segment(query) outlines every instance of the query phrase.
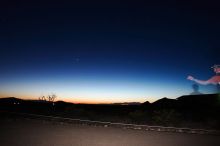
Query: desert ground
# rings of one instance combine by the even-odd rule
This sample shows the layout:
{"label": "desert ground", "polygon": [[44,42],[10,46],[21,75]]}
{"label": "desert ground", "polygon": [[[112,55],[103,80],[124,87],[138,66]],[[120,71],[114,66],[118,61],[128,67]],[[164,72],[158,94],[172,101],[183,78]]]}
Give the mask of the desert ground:
{"label": "desert ground", "polygon": [[0,124],[0,145],[3,146],[220,146],[220,136],[214,135],[189,134],[183,133],[159,132],[153,131],[135,130],[110,127],[99,127],[84,125],[79,125],[60,123],[56,122],[25,119],[7,119],[1,119]]}

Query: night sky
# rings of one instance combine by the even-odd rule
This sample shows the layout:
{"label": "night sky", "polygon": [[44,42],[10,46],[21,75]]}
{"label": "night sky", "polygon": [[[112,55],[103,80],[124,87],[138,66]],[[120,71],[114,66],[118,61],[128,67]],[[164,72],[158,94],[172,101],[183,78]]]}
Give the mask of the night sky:
{"label": "night sky", "polygon": [[[219,49],[220,51],[220,5],[216,2],[209,1],[205,2],[198,1],[182,2],[155,1],[151,3],[144,3],[133,1],[133,3],[118,1],[117,3],[111,2],[93,2],[95,1],[77,3],[64,1],[58,2],[45,0],[44,2],[6,2],[0,6],[0,97],[14,96],[19,98],[30,99],[37,99],[41,96],[53,93],[58,96],[57,100],[85,103],[139,102],[150,101],[154,101],[163,97],[174,98],[192,93],[192,82],[186,79],[187,75],[192,75],[199,79],[207,79],[214,75],[214,72],[209,68],[215,64],[220,64]],[[200,92],[205,93],[212,93],[215,87],[211,85],[206,86],[200,86]]]}

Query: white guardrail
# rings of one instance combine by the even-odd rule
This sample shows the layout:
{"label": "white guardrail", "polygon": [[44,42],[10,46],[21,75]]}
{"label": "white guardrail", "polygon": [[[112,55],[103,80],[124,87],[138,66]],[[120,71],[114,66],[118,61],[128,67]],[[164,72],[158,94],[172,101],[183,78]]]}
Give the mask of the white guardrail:
{"label": "white guardrail", "polygon": [[149,131],[170,132],[186,133],[197,134],[205,134],[220,135],[220,131],[216,130],[197,129],[186,128],[170,127],[159,126],[141,125],[134,124],[118,123],[109,122],[97,121],[87,120],[77,119],[67,118],[55,116],[48,116],[35,114],[23,113],[12,112],[0,111],[1,113],[5,113],[18,115],[23,116],[27,118],[34,119],[38,119],[38,118],[50,121],[53,121],[63,123],[73,124],[77,124],[84,125],[82,124],[95,126],[112,127],[118,127],[126,129],[144,130]]}

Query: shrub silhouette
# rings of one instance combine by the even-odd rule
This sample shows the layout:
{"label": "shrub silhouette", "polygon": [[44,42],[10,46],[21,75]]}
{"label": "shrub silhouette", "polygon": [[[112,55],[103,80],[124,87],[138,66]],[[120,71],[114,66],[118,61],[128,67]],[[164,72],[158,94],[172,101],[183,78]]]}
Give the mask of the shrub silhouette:
{"label": "shrub silhouette", "polygon": [[175,125],[179,124],[181,116],[179,115],[182,115],[173,109],[161,109],[163,110],[158,110],[153,112],[153,116],[152,118],[153,122],[160,125],[169,126]]}

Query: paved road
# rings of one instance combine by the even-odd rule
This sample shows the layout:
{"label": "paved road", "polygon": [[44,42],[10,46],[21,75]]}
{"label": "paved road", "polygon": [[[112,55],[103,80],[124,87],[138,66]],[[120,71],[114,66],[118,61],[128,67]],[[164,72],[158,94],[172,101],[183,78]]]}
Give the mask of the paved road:
{"label": "paved road", "polygon": [[220,146],[220,136],[205,135],[177,133],[159,132],[150,131],[134,130],[116,128],[104,127],[97,127],[78,125],[70,125],[39,121],[29,120],[24,119],[22,120],[0,120],[0,145],[3,146]]}

